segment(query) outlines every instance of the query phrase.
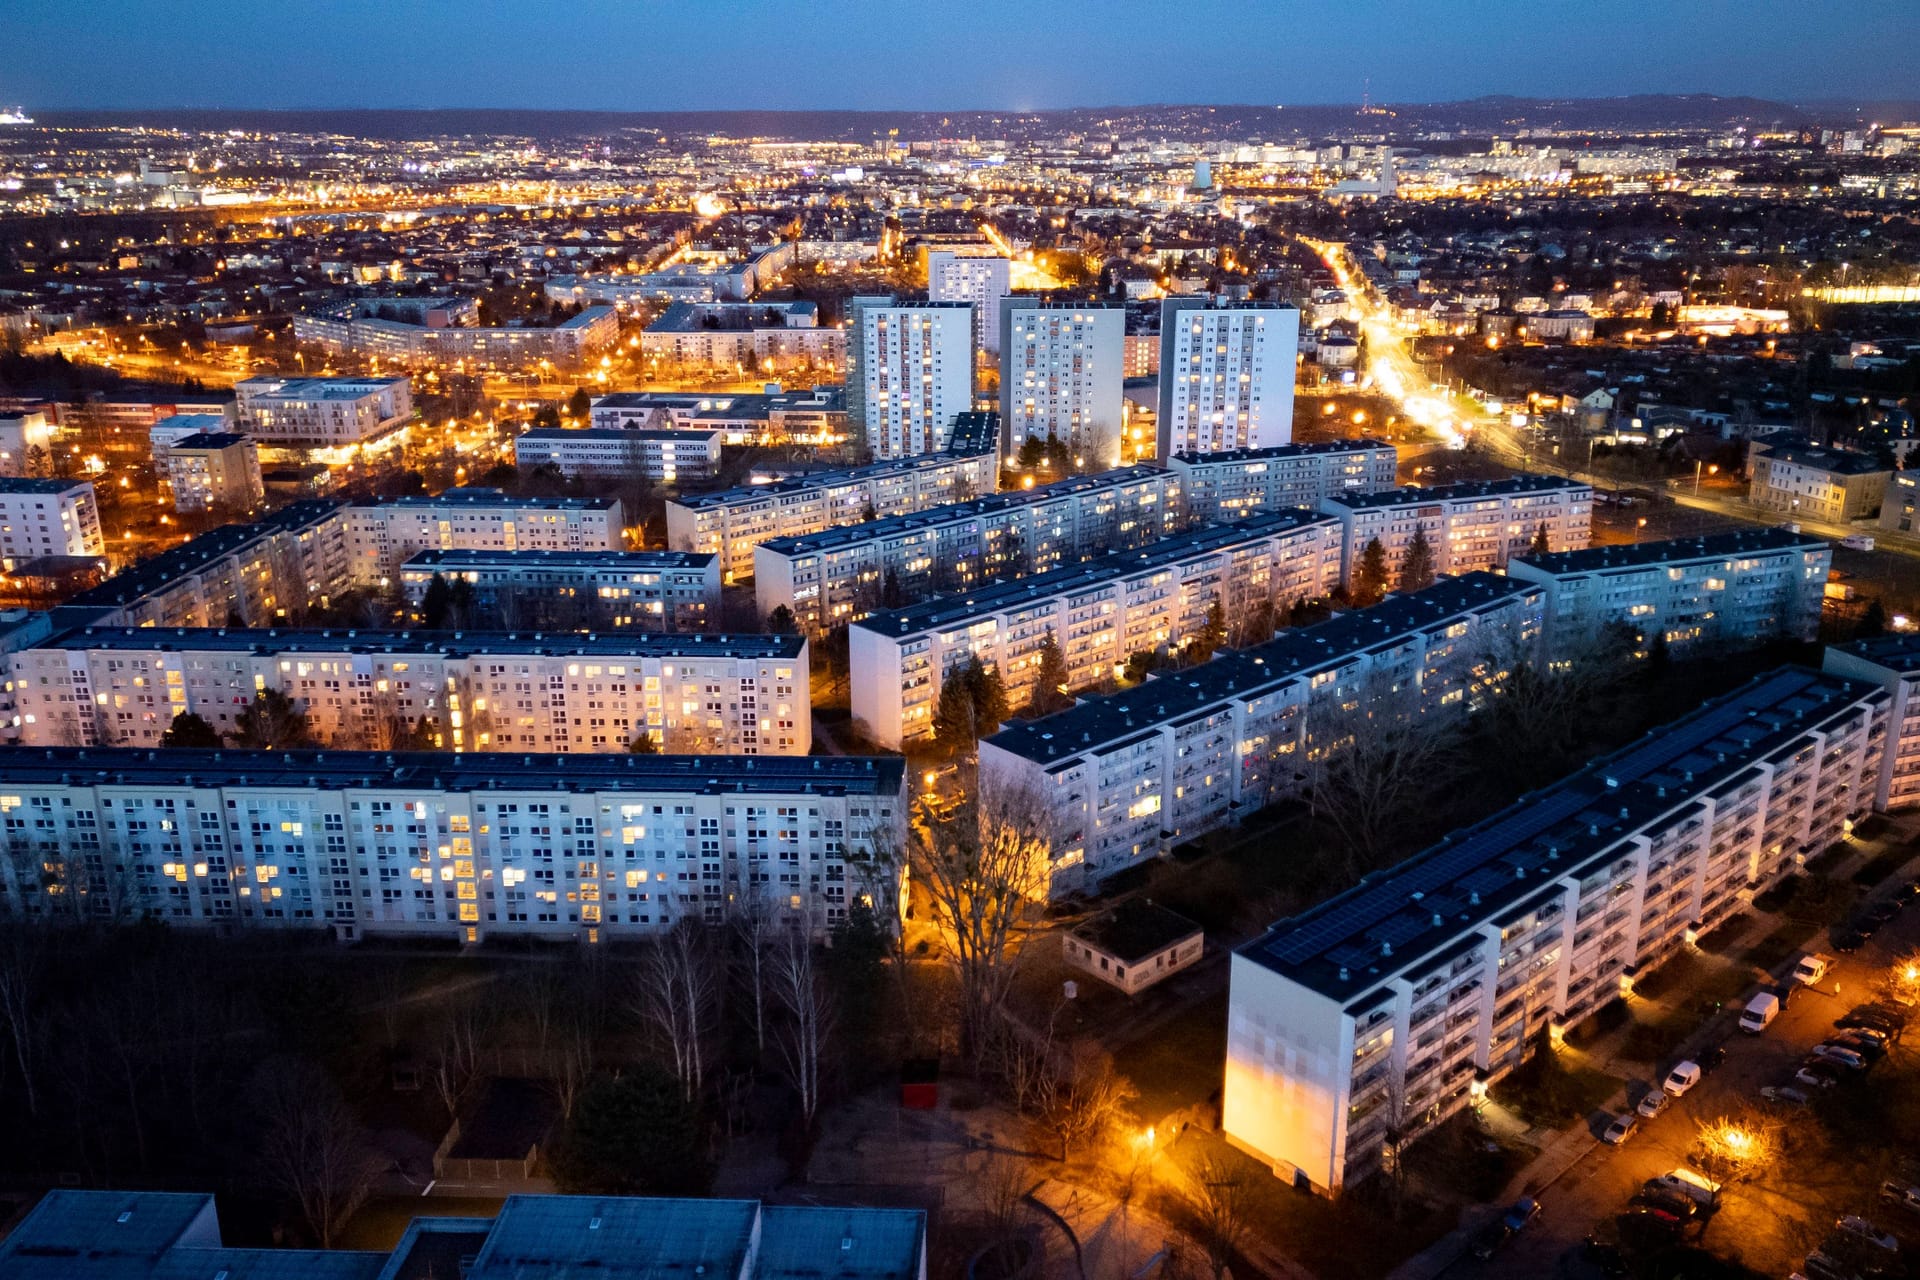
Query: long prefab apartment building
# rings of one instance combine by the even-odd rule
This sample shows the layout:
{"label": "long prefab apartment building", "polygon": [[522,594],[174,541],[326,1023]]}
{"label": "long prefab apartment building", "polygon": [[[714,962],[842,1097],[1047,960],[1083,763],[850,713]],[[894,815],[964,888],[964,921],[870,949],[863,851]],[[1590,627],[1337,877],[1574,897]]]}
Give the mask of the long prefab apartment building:
{"label": "long prefab apartment building", "polygon": [[1396,573],[1417,533],[1424,532],[1433,553],[1434,570],[1442,575],[1502,569],[1510,558],[1528,552],[1543,528],[1550,553],[1584,548],[1590,543],[1592,486],[1555,476],[1522,474],[1495,481],[1475,481],[1431,488],[1400,488],[1333,494],[1321,500],[1321,509],[1342,519],[1345,537],[1344,570],[1349,581],[1369,542],[1377,538],[1385,551],[1389,570]]}
{"label": "long prefab apartment building", "polygon": [[1365,438],[1314,443],[1292,443],[1254,449],[1235,449],[1212,453],[1181,453],[1167,460],[1166,465],[1179,476],[1189,518],[1195,521],[1226,521],[1289,507],[1318,507],[1323,499],[1342,493],[1366,493],[1393,489],[1397,475],[1397,451],[1391,444]]}
{"label": "long prefab apartment building", "polygon": [[1223,1128],[1229,1139],[1296,1183],[1334,1192],[1378,1169],[1390,1140],[1404,1147],[1524,1060],[1537,1036],[1578,1022],[1698,935],[1712,929],[1868,813],[1886,731],[1887,695],[1875,686],[1787,667],[1718,700],[1302,915],[1281,921],[1232,957]]}
{"label": "long prefab apartment building", "polygon": [[850,903],[869,899],[884,920],[896,920],[906,808],[901,758],[578,755],[473,756],[444,753],[0,747],[0,811],[9,857],[0,861],[0,913],[14,918],[125,921],[148,918],[177,925],[330,929],[340,938],[406,934],[473,943],[498,935],[593,941],[653,935],[686,918],[718,923],[751,902],[818,935],[845,919]]}
{"label": "long prefab apartment building", "polygon": [[480,613],[507,628],[601,629],[685,632],[707,631],[717,624],[722,601],[718,556],[674,551],[485,550],[468,548],[417,552],[401,564],[398,583],[412,605],[421,606],[435,578],[467,586]]}
{"label": "long prefab apartment building", "polygon": [[892,750],[924,741],[932,734],[933,711],[947,673],[975,657],[1001,674],[1012,706],[1019,709],[1032,696],[1044,645],[1051,636],[1067,666],[1066,688],[1081,688],[1109,679],[1132,653],[1164,651],[1200,633],[1215,602],[1230,623],[1247,618],[1264,604],[1277,611],[1301,600],[1322,600],[1339,585],[1338,523],[1330,517],[1303,510],[1283,510],[1226,524],[1202,526],[1141,547],[1032,576],[985,583],[972,592],[934,598],[897,610],[870,615],[849,629],[852,715],[866,737]]}

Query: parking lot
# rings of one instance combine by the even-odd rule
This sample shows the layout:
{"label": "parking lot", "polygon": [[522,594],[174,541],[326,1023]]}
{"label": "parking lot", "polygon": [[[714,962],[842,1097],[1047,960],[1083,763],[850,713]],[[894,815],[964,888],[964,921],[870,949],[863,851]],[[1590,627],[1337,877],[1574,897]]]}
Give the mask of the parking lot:
{"label": "parking lot", "polygon": [[[1767,1130],[1781,1153],[1764,1168],[1726,1180],[1716,1209],[1695,1219],[1683,1236],[1713,1254],[1738,1260],[1765,1275],[1787,1276],[1842,1215],[1862,1214],[1920,1247],[1920,1215],[1875,1203],[1879,1179],[1902,1174],[1901,1160],[1913,1147],[1889,1131],[1885,1145],[1841,1142],[1817,1119],[1861,1101],[1871,1104],[1915,1073],[1915,1051],[1896,1043],[1877,1066],[1847,1079],[1811,1108],[1763,1101],[1763,1087],[1790,1083],[1810,1048],[1834,1034],[1833,1021],[1867,998],[1894,961],[1920,942],[1920,904],[1911,904],[1852,954],[1832,954],[1831,970],[1814,986],[1798,986],[1765,1032],[1751,1036],[1735,1029],[1739,1003],[1715,1016],[1703,1042],[1724,1047],[1725,1060],[1655,1118],[1639,1120],[1636,1132],[1620,1147],[1597,1141],[1616,1114],[1611,1107],[1587,1117],[1585,1150],[1549,1184],[1534,1190],[1543,1212],[1485,1261],[1465,1255],[1445,1271],[1449,1276],[1601,1275],[1581,1260],[1582,1242],[1597,1229],[1605,1236],[1645,1181],[1698,1162],[1702,1129],[1724,1119]],[[1658,1085],[1655,1077],[1630,1080],[1625,1103],[1630,1107]],[[1881,887],[1868,901],[1887,899],[1896,881]],[[1689,1044],[1688,1055],[1699,1057],[1700,1045]]]}

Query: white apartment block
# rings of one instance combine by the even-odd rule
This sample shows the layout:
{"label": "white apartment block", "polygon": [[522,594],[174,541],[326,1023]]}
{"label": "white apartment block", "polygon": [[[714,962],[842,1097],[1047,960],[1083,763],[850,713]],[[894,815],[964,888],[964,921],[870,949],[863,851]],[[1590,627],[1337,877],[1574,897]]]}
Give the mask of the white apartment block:
{"label": "white apartment block", "polygon": [[87,627],[10,655],[21,741],[29,745],[156,747],[177,714],[197,714],[224,735],[261,690],[278,690],[303,710],[318,742],[345,749],[391,749],[396,743],[395,727],[425,726],[439,747],[455,751],[622,752],[642,733],[668,754],[805,755],[811,748],[806,642],[798,636],[629,634],[584,636],[480,631],[420,632]]}
{"label": "white apartment block", "polygon": [[[760,543],[753,552],[757,607],[763,616],[787,606],[803,629],[815,634],[862,617],[878,608],[945,591],[966,591],[996,577],[1023,575],[1155,541],[1184,529],[1185,519],[1177,478],[1154,467],[1130,467],[1015,492],[999,494],[805,536],[776,538]],[[898,593],[897,601],[886,600],[889,581]]]}
{"label": "white apartment block", "polygon": [[[619,339],[619,314],[613,306],[589,306],[569,320],[552,327],[483,327],[459,322],[471,314],[441,305],[472,300],[391,298],[363,300],[294,316],[295,338],[337,353],[368,355],[414,367],[460,364],[480,369],[528,369],[544,360],[563,368],[577,368]],[[396,307],[412,319],[385,319],[377,312]],[[435,321],[444,311],[451,319]]]}
{"label": "white apartment block", "polygon": [[13,476],[0,478],[0,568],[10,572],[23,564],[42,557],[105,557],[107,549],[99,518],[94,488],[90,482],[61,479],[40,479]]}
{"label": "white apartment block", "polygon": [[348,557],[344,503],[316,499],[291,503],[253,523],[223,526],[134,565],[101,584],[70,599],[66,606],[93,611],[91,618],[102,625],[196,627],[227,625],[272,626],[300,617],[308,603],[323,603],[348,585]]}
{"label": "white apartment block", "polygon": [[818,327],[817,305],[809,302],[794,301],[773,303],[727,302],[675,302],[640,333],[641,356],[685,364],[736,366],[748,372],[775,373],[798,365],[845,367],[846,330]]}
{"label": "white apartment block", "polygon": [[265,376],[241,380],[237,385],[239,430],[270,446],[337,448],[364,443],[380,437],[408,422],[413,413],[410,379],[403,377],[380,379],[323,378],[292,378]]}
{"label": "white apartment block", "polygon": [[235,430],[236,420],[220,414],[180,414],[162,418],[146,430],[155,471],[164,475],[169,451],[176,442],[198,435],[231,433]]}
{"label": "white apartment block", "polygon": [[344,508],[350,577],[354,582],[375,583],[389,579],[407,558],[423,550],[470,549],[484,551],[552,550],[557,551],[616,551],[624,545],[621,502],[611,498],[521,497],[486,488],[454,488],[436,495],[408,497]]}
{"label": "white apartment block", "polygon": [[947,447],[954,416],[972,410],[973,338],[972,309],[965,303],[900,303],[888,298],[863,297],[851,300],[848,307],[848,356],[847,407],[851,429],[862,435],[876,460],[939,452]]}
{"label": "white apartment block", "polygon": [[863,521],[916,513],[933,507],[994,493],[998,488],[999,467],[997,451],[949,451],[704,494],[679,496],[666,502],[668,545],[677,550],[721,555],[727,582],[741,581],[753,575],[755,546],[775,538],[804,536]]}
{"label": "white apartment block", "polygon": [[1550,629],[1555,645],[1566,652],[1597,640],[1612,626],[1630,629],[1641,653],[1660,643],[1678,658],[1699,647],[1718,653],[1777,639],[1812,641],[1817,635],[1832,552],[1827,542],[1782,528],[1741,530],[1697,537],[1512,558],[1506,567],[1509,577],[1542,585],[1548,593]]}
{"label": "white apartment block", "polygon": [[1261,449],[1232,450],[1208,454],[1177,454],[1165,461],[1168,468],[1180,476],[1190,518],[1196,521],[1229,521],[1264,512],[1293,507],[1318,508],[1324,498],[1346,492],[1366,493],[1394,488],[1397,475],[1397,452],[1391,444],[1365,438],[1332,442],[1284,444]]}
{"label": "white apartment block", "polygon": [[1119,464],[1123,411],[1125,308],[1111,304],[1052,305],[1035,298],[1013,297],[1002,300],[997,318],[1000,352],[1000,392],[1004,456],[1012,457],[1027,439],[1056,439],[1070,445],[1087,466]]}
{"label": "white apartment block", "polygon": [[1016,793],[1033,796],[1053,823],[1048,835],[1051,896],[1091,891],[1113,875],[1298,792],[1319,739],[1339,735],[1333,708],[1367,699],[1397,699],[1378,714],[1468,713],[1493,694],[1514,663],[1535,660],[1544,623],[1545,591],[1492,574],[1471,574],[1330,619],[1184,670],[1156,673],[1140,685],[1109,696],[1085,698],[1070,709],[1004,729],[979,745],[979,768]]}
{"label": "white apartment block", "polygon": [[1886,732],[1886,694],[1877,688],[1788,666],[1693,713],[1306,913],[1279,922],[1232,957],[1222,1125],[1228,1139],[1298,1185],[1335,1193],[1378,1170],[1392,1129],[1402,1150],[1519,1064],[1540,1035],[1579,1022],[1832,842],[1868,811]]}
{"label": "white apartment block", "polygon": [[1889,695],[1887,747],[1880,762],[1873,804],[1876,810],[1894,812],[1920,807],[1920,640],[1910,633],[1891,633],[1883,636],[1825,648],[1824,671],[1830,675],[1881,685]]}
{"label": "white apartment block", "polygon": [[1426,489],[1406,488],[1329,495],[1320,502],[1320,509],[1343,520],[1345,539],[1343,569],[1349,583],[1367,544],[1377,537],[1385,550],[1389,574],[1397,574],[1416,532],[1424,531],[1439,575],[1503,569],[1510,558],[1527,552],[1544,524],[1551,552],[1585,549],[1590,541],[1592,487],[1556,476],[1522,474],[1495,481],[1469,482]]}
{"label": "white apartment block", "polygon": [[866,738],[896,751],[931,739],[933,713],[946,675],[975,657],[1000,673],[1015,711],[1032,697],[1042,645],[1051,635],[1067,664],[1067,688],[1083,688],[1108,678],[1135,652],[1164,650],[1199,632],[1217,601],[1230,624],[1264,602],[1283,609],[1302,599],[1323,599],[1339,585],[1339,527],[1332,517],[1291,509],[1224,525],[1197,528],[1129,551],[1027,577],[985,583],[965,595],[941,596],[897,610],[871,615],[849,628],[852,717]]}
{"label": "white apartment block", "polygon": [[929,301],[967,303],[973,308],[974,348],[998,355],[1001,348],[997,322],[1001,300],[1007,297],[1010,289],[1010,260],[1003,256],[970,256],[950,250],[930,250],[926,256]]}
{"label": "white apartment block", "polygon": [[522,433],[515,441],[515,465],[521,469],[552,465],[567,477],[612,480],[648,479],[668,485],[709,478],[718,472],[723,441],[722,432],[693,430],[569,429],[538,428]]}
{"label": "white apartment block", "polygon": [[1159,358],[1158,457],[1264,448],[1291,441],[1300,313],[1288,305],[1215,302],[1199,297],[1174,297],[1163,301]]}
{"label": "white apartment block", "polygon": [[257,510],[264,500],[264,489],[257,445],[250,436],[229,432],[195,434],[176,441],[167,451],[165,473],[177,512],[196,512],[214,510],[246,512]]}
{"label": "white apartment block", "polygon": [[36,462],[43,467],[49,464],[54,428],[43,412],[0,415],[0,475],[25,476]]}
{"label": "white apartment block", "polygon": [[1749,443],[1748,471],[1750,476],[1749,499],[1757,507],[1781,513],[1789,519],[1799,517],[1839,524],[1877,515],[1883,505],[1891,473],[1888,467],[1870,455],[1811,445],[1798,440],[1755,440]]}
{"label": "white apartment block", "polygon": [[817,386],[809,389],[771,393],[741,393],[615,392],[593,400],[590,424],[597,429],[664,429],[720,431],[726,445],[796,443],[839,443],[848,432],[844,390],[838,386]]}
{"label": "white apartment block", "polygon": [[0,750],[0,822],[15,856],[0,861],[0,915],[29,919],[156,920],[183,927],[330,928],[341,940],[410,934],[474,945],[496,935],[584,941],[653,937],[686,918],[720,924],[752,900],[819,937],[846,918],[850,904],[870,900],[882,920],[898,922],[899,873],[863,856],[867,850],[905,847],[904,761],[884,758],[522,755],[509,771],[494,756],[328,751],[264,752],[12,747]]}
{"label": "white apartment block", "polygon": [[397,578],[412,607],[420,608],[435,575],[471,587],[477,611],[511,630],[538,627],[563,630],[605,629],[687,633],[708,631],[719,621],[722,579],[716,554],[672,551],[585,551],[456,549],[419,551],[402,564]]}

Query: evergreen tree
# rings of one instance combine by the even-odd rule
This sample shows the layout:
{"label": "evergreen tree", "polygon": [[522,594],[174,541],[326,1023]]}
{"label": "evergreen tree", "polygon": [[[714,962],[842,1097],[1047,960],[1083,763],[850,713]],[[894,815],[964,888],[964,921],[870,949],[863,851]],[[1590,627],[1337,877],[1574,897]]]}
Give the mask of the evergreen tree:
{"label": "evergreen tree", "polygon": [[894,568],[888,567],[884,574],[881,592],[881,606],[890,609],[900,608],[904,603],[904,597],[898,575]]}
{"label": "evergreen tree", "polygon": [[230,738],[235,747],[259,750],[284,750],[311,746],[311,737],[306,715],[283,693],[275,689],[263,689],[237,717]]}
{"label": "evergreen tree", "polygon": [[643,1063],[615,1077],[597,1079],[584,1088],[549,1155],[554,1179],[568,1194],[697,1196],[705,1194],[711,1182],[698,1115],[675,1078],[661,1067]]}
{"label": "evergreen tree", "polygon": [[1398,590],[1404,593],[1417,591],[1433,584],[1435,580],[1435,563],[1433,549],[1427,537],[1424,525],[1417,527],[1413,538],[1408,544],[1400,569],[1398,579]]}
{"label": "evergreen tree", "polygon": [[444,576],[436,571],[430,579],[423,596],[421,609],[424,626],[430,630],[439,629],[444,625],[451,605],[451,588]]}
{"label": "evergreen tree", "polygon": [[1356,607],[1366,607],[1378,602],[1386,592],[1389,582],[1386,552],[1379,538],[1375,537],[1369,540],[1363,550],[1359,563],[1354,570],[1350,593],[1351,602]]}
{"label": "evergreen tree", "polygon": [[951,755],[961,754],[973,747],[975,721],[971,694],[965,668],[956,668],[948,671],[942,682],[934,711],[932,727],[936,744],[941,751]]}
{"label": "evergreen tree", "polygon": [[777,606],[768,616],[766,628],[769,634],[789,635],[797,632],[797,623],[791,610],[785,603]]}
{"label": "evergreen tree", "polygon": [[1855,634],[1856,639],[1872,638],[1883,635],[1886,629],[1886,613],[1880,598],[1873,598],[1866,606]]}
{"label": "evergreen tree", "polygon": [[1024,714],[1030,717],[1043,716],[1072,705],[1074,700],[1065,690],[1069,675],[1062,651],[1052,630],[1048,630],[1039,650],[1035,685]]}
{"label": "evergreen tree", "polygon": [[160,746],[170,748],[218,748],[223,745],[220,735],[206,719],[194,713],[182,712],[174,717],[169,728],[161,735]]}
{"label": "evergreen tree", "polygon": [[1209,661],[1226,640],[1226,626],[1223,606],[1217,598],[1208,607],[1201,629],[1188,642],[1186,656],[1191,663],[1197,664]]}
{"label": "evergreen tree", "polygon": [[1015,456],[1015,462],[1018,469],[1030,473],[1040,468],[1046,457],[1045,445],[1038,437],[1029,435],[1022,442]]}
{"label": "evergreen tree", "polygon": [[567,415],[576,419],[586,419],[590,417],[591,407],[591,398],[585,387],[578,387],[569,399],[566,406]]}
{"label": "evergreen tree", "polygon": [[1545,522],[1541,521],[1537,526],[1529,550],[1530,555],[1545,555],[1551,552],[1548,528]]}
{"label": "evergreen tree", "polygon": [[627,747],[627,753],[637,755],[659,755],[659,749],[650,733],[642,728],[629,743]]}
{"label": "evergreen tree", "polygon": [[974,721],[973,729],[975,740],[992,735],[1008,717],[1010,709],[1004,680],[997,668],[988,668],[976,657],[970,661],[967,671]]}

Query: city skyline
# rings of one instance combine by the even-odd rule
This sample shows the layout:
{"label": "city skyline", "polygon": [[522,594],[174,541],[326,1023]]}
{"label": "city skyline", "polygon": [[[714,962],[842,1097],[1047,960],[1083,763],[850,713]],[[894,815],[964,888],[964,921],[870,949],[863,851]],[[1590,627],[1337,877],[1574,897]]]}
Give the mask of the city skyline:
{"label": "city skyline", "polygon": [[[909,9],[881,23],[867,6],[836,0],[808,6],[804,23],[770,0],[731,0],[699,6],[449,4],[427,0],[392,7],[353,0],[303,5],[328,40],[288,46],[287,8],[208,3],[185,23],[128,0],[66,5],[28,0],[8,20],[16,58],[0,95],[39,110],[439,108],[622,110],[1031,110],[1166,103],[1437,103],[1495,94],[1573,98],[1688,92],[1805,101],[1915,97],[1919,91],[1901,53],[1920,40],[1920,9],[1890,0],[1861,0],[1845,25],[1809,31],[1801,8],[1785,0],[1740,6],[1700,4],[1677,11],[1649,0],[1559,6],[1549,15],[1511,0],[1475,6],[1471,16],[1387,0],[1352,5],[1335,21],[1300,3],[1270,3],[1251,15],[1221,0],[1115,14],[1090,0],[1059,0],[1044,7],[1045,27],[1075,42],[1071,57],[1055,44],[1004,38],[1038,17],[1034,6],[995,0],[960,11]],[[366,41],[398,35],[407,41],[406,75],[368,75]],[[1628,60],[1580,57],[1595,48],[1636,49]]]}

